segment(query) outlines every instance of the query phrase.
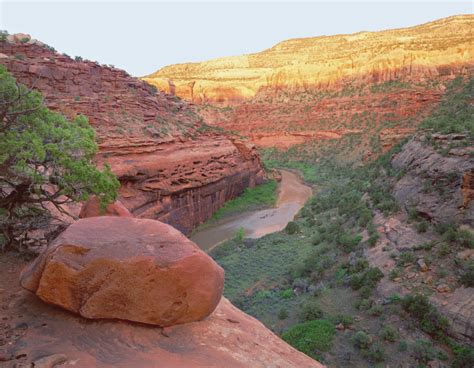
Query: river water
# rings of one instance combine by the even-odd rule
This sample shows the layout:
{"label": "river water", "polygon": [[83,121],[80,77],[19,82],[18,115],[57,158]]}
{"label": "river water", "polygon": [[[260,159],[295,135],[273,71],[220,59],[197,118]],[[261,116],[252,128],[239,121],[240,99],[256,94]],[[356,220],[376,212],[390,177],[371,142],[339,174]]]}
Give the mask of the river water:
{"label": "river water", "polygon": [[245,212],[227,217],[193,234],[190,239],[200,246],[203,250],[208,251],[220,243],[233,237],[237,231],[242,227],[245,231],[245,237],[250,238],[258,238],[273,232],[280,231],[285,228],[288,222],[293,220],[295,216],[312,194],[311,188],[305,185],[302,181],[295,173],[281,169],[282,179],[278,187],[278,197],[276,205],[274,208]]}

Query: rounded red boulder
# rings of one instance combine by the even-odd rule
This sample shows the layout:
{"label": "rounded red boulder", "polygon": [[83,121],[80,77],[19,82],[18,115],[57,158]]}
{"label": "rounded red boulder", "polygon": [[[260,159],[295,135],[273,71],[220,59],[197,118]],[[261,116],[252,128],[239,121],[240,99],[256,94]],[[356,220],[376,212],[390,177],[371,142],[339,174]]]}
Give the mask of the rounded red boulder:
{"label": "rounded red boulder", "polygon": [[163,326],[167,326],[201,320],[212,313],[221,299],[224,281],[224,270],[181,233],[172,227],[155,220],[104,216],[82,219],[71,225],[30,265],[21,274],[21,285],[31,291],[44,301],[77,313],[86,318],[99,319],[120,319]]}

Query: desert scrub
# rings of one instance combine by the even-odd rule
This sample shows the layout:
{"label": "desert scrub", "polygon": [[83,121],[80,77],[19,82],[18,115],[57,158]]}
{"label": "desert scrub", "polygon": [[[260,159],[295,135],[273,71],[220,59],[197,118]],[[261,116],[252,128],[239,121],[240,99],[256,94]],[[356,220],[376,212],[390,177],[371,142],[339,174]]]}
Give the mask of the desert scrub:
{"label": "desert scrub", "polygon": [[275,205],[277,197],[277,184],[275,180],[268,180],[270,181],[252,188],[246,188],[241,196],[225,203],[223,207],[216,211],[212,218],[213,220],[217,220],[227,215],[239,212]]}
{"label": "desert scrub", "polygon": [[419,294],[412,295],[410,294],[401,300],[402,307],[407,312],[416,320],[417,320],[421,329],[427,333],[433,336],[441,339],[445,339],[449,328],[449,323],[447,319],[439,313],[435,307],[429,302],[426,296]]}
{"label": "desert scrub", "polygon": [[329,321],[324,319],[315,320],[295,325],[290,328],[281,335],[283,339],[298,350],[316,359],[320,358],[322,353],[330,350],[332,346],[335,329],[333,324]]}

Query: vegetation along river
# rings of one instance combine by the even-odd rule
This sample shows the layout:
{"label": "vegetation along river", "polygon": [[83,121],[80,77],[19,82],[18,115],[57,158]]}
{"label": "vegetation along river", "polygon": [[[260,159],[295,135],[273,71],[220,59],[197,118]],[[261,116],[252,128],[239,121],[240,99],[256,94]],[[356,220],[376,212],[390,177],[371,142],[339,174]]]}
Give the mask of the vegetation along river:
{"label": "vegetation along river", "polygon": [[203,229],[198,231],[191,236],[191,240],[198,244],[202,249],[207,251],[224,241],[233,237],[239,229],[243,228],[245,232],[245,237],[252,238],[258,238],[273,232],[281,231],[295,216],[312,194],[311,188],[303,183],[296,173],[284,170],[281,170],[282,178],[278,188],[278,197],[276,205],[274,208],[245,212],[227,217]]}

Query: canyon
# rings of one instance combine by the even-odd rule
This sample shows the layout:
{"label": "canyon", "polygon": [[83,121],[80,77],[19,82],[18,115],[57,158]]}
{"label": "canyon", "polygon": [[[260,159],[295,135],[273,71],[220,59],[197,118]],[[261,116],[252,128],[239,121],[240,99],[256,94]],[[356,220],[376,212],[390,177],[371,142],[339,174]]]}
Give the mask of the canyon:
{"label": "canyon", "polygon": [[380,142],[380,150],[385,151],[409,134],[437,105],[445,90],[445,85],[457,76],[471,74],[474,64],[474,51],[472,47],[472,31],[474,20],[472,14],[450,17],[414,27],[376,32],[361,32],[353,34],[304,38],[284,41],[262,52],[240,56],[220,58],[203,62],[179,64],[168,66],[142,78],[162,90],[196,103],[200,112],[210,124],[233,130],[247,136],[257,145],[263,147],[276,147],[284,149],[307,142],[341,138],[348,135],[362,135],[363,158],[369,157],[378,150],[371,146],[370,137],[376,137]]}
{"label": "canyon", "polygon": [[185,102],[176,97],[156,91],[150,86],[111,66],[102,66],[97,63],[57,53],[50,47],[23,34],[9,36],[6,41],[0,43],[0,60],[19,82],[39,91],[43,94],[47,106],[70,117],[80,114],[86,115],[96,132],[99,148],[96,159],[98,166],[109,164],[121,183],[119,196],[121,201],[134,216],[157,219],[172,225],[187,234],[198,224],[204,221],[228,200],[238,195],[247,187],[264,182],[264,173],[259,156],[253,144],[230,134],[224,134],[206,125],[200,116]]}

